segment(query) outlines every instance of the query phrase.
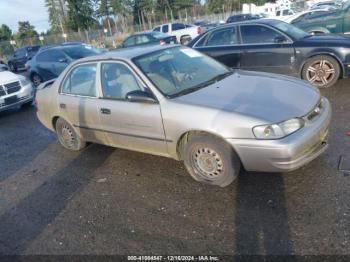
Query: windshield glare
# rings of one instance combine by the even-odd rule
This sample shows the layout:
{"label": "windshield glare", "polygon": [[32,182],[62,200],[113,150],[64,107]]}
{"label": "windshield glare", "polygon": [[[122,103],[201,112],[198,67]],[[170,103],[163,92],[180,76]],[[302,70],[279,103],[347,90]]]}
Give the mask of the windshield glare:
{"label": "windshield glare", "polygon": [[273,24],[275,27],[283,32],[284,32],[295,39],[300,39],[308,36],[310,35],[306,32],[290,24],[283,22],[279,21]]}
{"label": "windshield glare", "polygon": [[206,56],[192,49],[183,47],[176,47],[159,51],[138,57],[133,59],[133,61],[140,69],[155,85],[164,95],[171,98],[175,96],[179,93],[200,85],[216,77],[216,76],[230,72],[228,68],[213,59]]}

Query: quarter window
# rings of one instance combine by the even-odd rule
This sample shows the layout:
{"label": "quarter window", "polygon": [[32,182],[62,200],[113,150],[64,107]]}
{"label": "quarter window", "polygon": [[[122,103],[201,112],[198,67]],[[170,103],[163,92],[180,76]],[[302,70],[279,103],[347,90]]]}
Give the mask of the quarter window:
{"label": "quarter window", "polygon": [[229,27],[231,28],[221,29],[223,30],[218,30],[212,33],[209,37],[207,41],[207,46],[215,46],[230,45],[235,44],[237,43],[236,38],[236,31],[234,27]]}
{"label": "quarter window", "polygon": [[123,46],[127,47],[135,45],[135,37],[130,37],[124,41]]}
{"label": "quarter window", "polygon": [[241,26],[241,32],[242,40],[244,44],[262,44],[275,43],[275,39],[278,37],[283,37],[283,36],[274,30],[264,26],[252,25],[244,25],[246,26]]}
{"label": "quarter window", "polygon": [[96,75],[96,64],[85,64],[77,67],[72,70],[69,75],[66,79],[63,86],[62,93],[69,94],[94,97],[96,96],[96,87],[95,83]]}
{"label": "quarter window", "polygon": [[121,99],[126,99],[126,96],[129,92],[134,91],[141,90],[141,86],[132,71],[126,66],[120,63],[102,63],[101,74],[102,74],[101,79],[103,96],[104,98]]}

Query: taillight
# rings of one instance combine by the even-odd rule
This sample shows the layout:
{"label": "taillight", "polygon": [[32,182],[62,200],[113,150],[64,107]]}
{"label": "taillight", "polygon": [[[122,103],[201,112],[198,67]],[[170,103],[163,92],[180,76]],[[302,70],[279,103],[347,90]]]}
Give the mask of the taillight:
{"label": "taillight", "polygon": [[163,40],[160,40],[160,45],[165,45],[167,43]]}
{"label": "taillight", "polygon": [[199,25],[197,28],[197,33],[200,34],[202,33],[202,29]]}

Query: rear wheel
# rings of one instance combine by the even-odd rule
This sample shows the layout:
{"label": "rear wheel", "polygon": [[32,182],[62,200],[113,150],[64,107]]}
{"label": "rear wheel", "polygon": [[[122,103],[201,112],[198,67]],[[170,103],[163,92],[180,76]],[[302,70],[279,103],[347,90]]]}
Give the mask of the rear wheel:
{"label": "rear wheel", "polygon": [[86,147],[86,142],[84,141],[79,137],[74,129],[68,122],[61,118],[58,118],[55,125],[56,131],[58,138],[58,139],[62,146],[70,150],[74,151],[78,151]]}
{"label": "rear wheel", "polygon": [[216,137],[209,135],[199,135],[191,138],[186,144],[184,152],[184,162],[187,169],[190,174],[195,180],[209,184],[224,187],[229,185],[235,180],[239,173],[241,165],[240,161],[233,148],[224,141]]}
{"label": "rear wheel", "polygon": [[40,85],[40,83],[44,82],[43,81],[41,77],[37,73],[33,73],[31,76],[31,80],[36,87]]}
{"label": "rear wheel", "polygon": [[306,80],[313,85],[319,88],[325,88],[333,86],[339,78],[341,70],[339,65],[337,61],[333,58],[329,56],[320,55],[311,58],[307,61],[303,68],[302,73],[302,78]]}

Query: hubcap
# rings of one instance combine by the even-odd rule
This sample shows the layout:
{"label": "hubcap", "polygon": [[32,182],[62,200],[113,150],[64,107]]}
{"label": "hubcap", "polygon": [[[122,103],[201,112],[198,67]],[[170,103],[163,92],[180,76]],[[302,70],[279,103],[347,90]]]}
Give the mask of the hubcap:
{"label": "hubcap", "polygon": [[61,131],[61,137],[63,142],[66,146],[70,148],[74,146],[75,138],[74,139],[74,134],[68,125],[63,125]]}
{"label": "hubcap", "polygon": [[217,178],[223,171],[223,163],[221,157],[213,150],[209,148],[199,148],[198,150],[194,152],[193,156],[193,160],[195,168],[200,175],[207,179],[212,179],[210,180]]}
{"label": "hubcap", "polygon": [[334,79],[335,75],[335,70],[333,64],[326,60],[318,60],[308,67],[307,72],[307,80],[314,85],[321,87],[326,85]]}

